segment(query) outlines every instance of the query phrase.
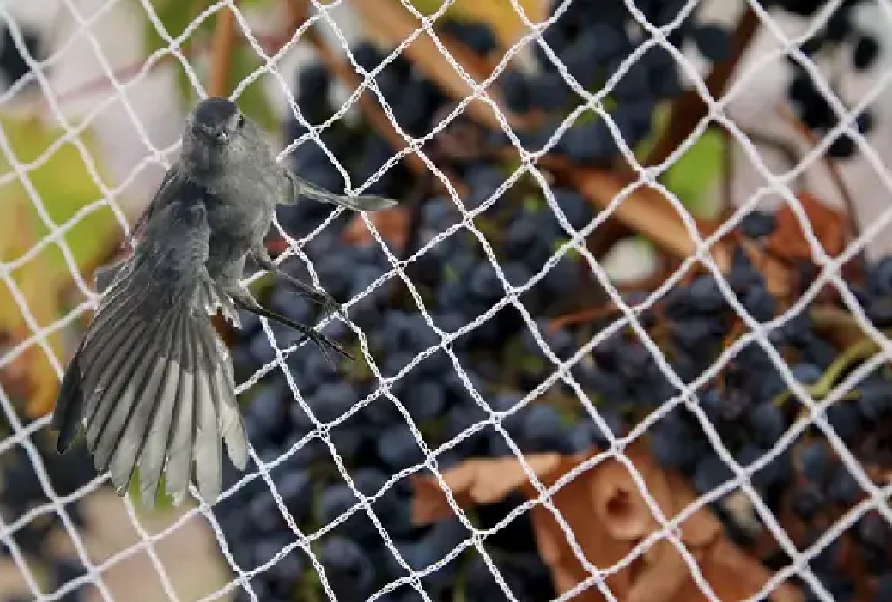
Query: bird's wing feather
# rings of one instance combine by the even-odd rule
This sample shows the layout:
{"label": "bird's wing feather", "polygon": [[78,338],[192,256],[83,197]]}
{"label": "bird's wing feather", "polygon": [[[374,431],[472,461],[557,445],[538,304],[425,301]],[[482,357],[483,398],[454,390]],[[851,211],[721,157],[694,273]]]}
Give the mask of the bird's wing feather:
{"label": "bird's wing feather", "polygon": [[172,202],[176,201],[179,190],[178,182],[181,177],[181,171],[178,164],[174,163],[165,173],[155,195],[152,200],[145,208],[134,225],[132,232],[134,238],[140,238],[144,230],[148,223],[155,214]]}
{"label": "bird's wing feather", "polygon": [[[181,188],[176,182],[180,179],[180,170],[177,164],[173,164],[165,173],[157,192],[151,201],[139,216],[131,231],[129,242],[132,248],[136,247],[144,233],[145,227],[156,213],[177,199],[177,194]],[[121,270],[127,263],[126,257],[97,268],[94,273],[94,287],[99,294],[106,292],[118,276]]]}
{"label": "bird's wing feather", "polygon": [[[236,402],[232,367],[228,351],[213,327],[208,312],[236,313],[231,300],[211,279],[205,267],[210,235],[205,206],[198,200],[181,194],[182,200],[163,201],[147,219],[144,236],[132,256],[116,267],[80,347],[66,371],[53,419],[54,426],[60,430],[59,450],[68,448],[81,425],[85,428],[87,446],[99,471],[109,470],[118,493],[124,493],[137,465],[141,467],[142,495],[145,504],[152,505],[164,470],[168,473],[167,489],[179,502],[185,495],[194,458],[198,485],[202,498],[211,503],[221,494],[221,436],[231,459],[240,470],[247,462],[247,443],[243,421]],[[162,198],[177,191],[169,190]]]}
{"label": "bird's wing feather", "polygon": [[124,265],[126,260],[120,260],[120,261],[101,266],[96,269],[94,273],[94,286],[97,292],[102,293],[106,291],[111,285]]}

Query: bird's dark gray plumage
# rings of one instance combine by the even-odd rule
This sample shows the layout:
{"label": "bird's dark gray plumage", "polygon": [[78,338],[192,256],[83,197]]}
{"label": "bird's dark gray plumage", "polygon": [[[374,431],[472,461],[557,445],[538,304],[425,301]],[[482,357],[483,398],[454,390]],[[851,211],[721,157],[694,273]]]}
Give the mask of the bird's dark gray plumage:
{"label": "bird's dark gray plumage", "polygon": [[231,357],[209,318],[219,311],[237,326],[237,307],[280,321],[313,340],[327,355],[327,348],[346,354],[343,350],[308,326],[293,322],[260,306],[240,283],[248,255],[262,267],[288,279],[299,291],[328,306],[336,305],[329,296],[279,270],[262,245],[277,204],[292,204],[304,198],[366,211],[391,208],[396,202],[378,197],[344,197],[316,188],[277,164],[254,123],[244,117],[234,103],[224,98],[210,98],[199,103],[188,119],[179,160],[168,170],[155,197],[136,224],[134,252],[124,261],[98,269],[94,280],[102,296],[98,308],[63,377],[52,421],[59,434],[57,445],[60,454],[69,448],[81,429],[98,471],[110,470],[115,489],[123,496],[136,467],[140,467],[142,504],[150,507],[156,498],[162,474],[166,472],[166,489],[178,504],[185,496],[195,462],[195,478],[201,496],[210,504],[221,494],[222,442],[234,466],[243,471],[247,460],[248,446],[243,421],[237,405]]}

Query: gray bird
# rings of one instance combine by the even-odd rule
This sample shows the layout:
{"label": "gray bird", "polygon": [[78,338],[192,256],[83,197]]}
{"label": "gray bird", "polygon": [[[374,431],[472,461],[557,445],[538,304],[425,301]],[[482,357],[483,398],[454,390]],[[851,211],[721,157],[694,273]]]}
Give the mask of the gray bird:
{"label": "gray bird", "polygon": [[207,503],[214,503],[222,489],[222,441],[233,464],[241,471],[246,467],[248,447],[243,420],[236,401],[233,367],[227,350],[210,319],[219,311],[234,325],[239,325],[237,307],[293,327],[328,355],[327,348],[347,356],[344,350],[309,326],[294,322],[261,306],[241,284],[248,255],[261,267],[289,280],[300,292],[329,307],[336,305],[328,295],[279,270],[263,245],[277,204],[293,204],[302,198],[343,206],[358,211],[384,210],[397,204],[393,200],[374,197],[344,197],[317,188],[278,165],[255,124],[245,117],[234,103],[224,98],[209,98],[199,103],[188,118],[179,159],[166,173],[160,188],[136,225],[133,253],[125,260],[97,270],[96,287],[103,297],[65,373],[51,423],[59,431],[57,450],[64,454],[82,428],[97,471],[109,471],[118,494],[123,496],[138,464],[143,504],[152,508],[162,476],[166,472],[166,489],[178,505],[184,498],[190,481],[193,459],[198,490]]}

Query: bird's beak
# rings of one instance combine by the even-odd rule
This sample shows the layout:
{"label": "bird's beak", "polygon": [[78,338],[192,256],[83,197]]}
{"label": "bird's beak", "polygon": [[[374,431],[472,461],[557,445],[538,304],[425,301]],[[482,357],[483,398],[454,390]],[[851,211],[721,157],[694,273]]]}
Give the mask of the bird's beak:
{"label": "bird's beak", "polygon": [[231,134],[224,128],[218,129],[202,125],[194,127],[196,137],[202,138],[206,143],[213,144],[222,144],[227,142]]}

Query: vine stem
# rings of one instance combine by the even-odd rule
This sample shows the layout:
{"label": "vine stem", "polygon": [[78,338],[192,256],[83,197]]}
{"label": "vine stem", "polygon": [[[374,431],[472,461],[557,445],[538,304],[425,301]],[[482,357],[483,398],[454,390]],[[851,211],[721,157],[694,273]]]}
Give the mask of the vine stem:
{"label": "vine stem", "polygon": [[[806,389],[812,398],[822,398],[829,394],[834,385],[845,371],[856,361],[869,359],[875,353],[879,351],[876,342],[869,338],[864,338],[851,345],[840,354],[822,375],[818,381]],[[788,390],[777,395],[773,400],[774,405],[783,405],[792,393]]]}
{"label": "vine stem", "polygon": [[[667,126],[644,161],[644,165],[653,165],[663,163],[696,128],[701,119],[708,115],[708,105],[696,90],[689,90],[682,94],[673,102],[667,122]],[[711,98],[718,98],[722,96],[741,59],[759,28],[759,17],[749,5],[739,20],[733,34],[731,54],[726,60],[716,64],[704,81]]]}
{"label": "vine stem", "polygon": [[231,71],[236,38],[236,30],[235,15],[230,7],[218,11],[216,18],[216,25],[212,42],[212,64],[208,91],[211,96],[225,96],[229,89]]}
{"label": "vine stem", "polygon": [[[663,163],[694,131],[700,120],[708,114],[708,106],[696,90],[689,90],[680,95],[672,104],[666,126],[641,164],[647,166]],[[723,94],[744,53],[758,30],[759,24],[758,16],[749,5],[738,21],[733,34],[731,55],[725,61],[715,64],[705,80],[705,85],[711,97],[718,98]],[[619,240],[636,234],[635,229],[614,219],[610,219],[600,226],[598,235],[589,241],[590,249],[598,258],[608,252]]]}

